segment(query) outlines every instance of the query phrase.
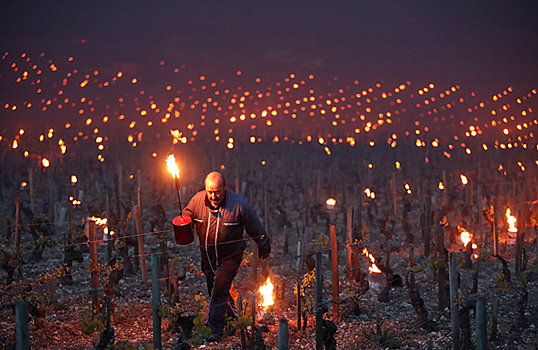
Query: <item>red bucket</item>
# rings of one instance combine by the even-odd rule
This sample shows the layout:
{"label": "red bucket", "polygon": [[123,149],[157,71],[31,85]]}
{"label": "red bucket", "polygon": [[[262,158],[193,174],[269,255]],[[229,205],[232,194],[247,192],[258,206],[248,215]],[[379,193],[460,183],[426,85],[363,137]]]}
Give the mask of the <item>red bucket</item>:
{"label": "red bucket", "polygon": [[172,222],[174,229],[174,234],[176,243],[180,245],[188,245],[194,241],[194,236],[192,227],[191,222],[192,222],[190,217],[185,215],[181,215],[174,218]]}

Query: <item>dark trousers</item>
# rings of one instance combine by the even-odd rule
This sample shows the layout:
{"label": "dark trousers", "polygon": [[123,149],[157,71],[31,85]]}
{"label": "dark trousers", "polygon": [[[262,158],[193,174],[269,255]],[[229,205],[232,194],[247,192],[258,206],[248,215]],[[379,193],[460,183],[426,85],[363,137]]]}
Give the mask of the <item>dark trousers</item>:
{"label": "dark trousers", "polygon": [[221,262],[214,272],[211,268],[203,270],[207,281],[208,292],[210,296],[208,324],[213,334],[222,334],[226,325],[225,315],[232,317],[236,316],[234,301],[230,294],[230,290],[232,282],[236,275],[240,266],[242,259],[242,255],[238,255]]}

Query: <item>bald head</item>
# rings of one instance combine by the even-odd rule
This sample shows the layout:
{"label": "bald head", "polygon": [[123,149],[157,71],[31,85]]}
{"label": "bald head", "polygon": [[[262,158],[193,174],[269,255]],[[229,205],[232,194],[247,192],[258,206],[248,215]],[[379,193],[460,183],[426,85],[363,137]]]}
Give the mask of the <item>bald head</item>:
{"label": "bald head", "polygon": [[218,208],[224,198],[225,191],[226,185],[224,178],[222,174],[218,172],[211,172],[206,176],[205,181],[205,185],[206,195],[212,207]]}

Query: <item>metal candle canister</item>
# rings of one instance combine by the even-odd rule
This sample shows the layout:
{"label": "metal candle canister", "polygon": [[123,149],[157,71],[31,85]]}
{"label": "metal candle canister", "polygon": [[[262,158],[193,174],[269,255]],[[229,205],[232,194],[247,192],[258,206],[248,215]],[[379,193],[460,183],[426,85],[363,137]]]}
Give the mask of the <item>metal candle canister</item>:
{"label": "metal candle canister", "polygon": [[192,227],[191,223],[192,221],[190,217],[186,215],[181,215],[175,217],[172,221],[173,226],[174,230],[174,234],[176,243],[180,245],[188,245],[194,241],[194,236]]}

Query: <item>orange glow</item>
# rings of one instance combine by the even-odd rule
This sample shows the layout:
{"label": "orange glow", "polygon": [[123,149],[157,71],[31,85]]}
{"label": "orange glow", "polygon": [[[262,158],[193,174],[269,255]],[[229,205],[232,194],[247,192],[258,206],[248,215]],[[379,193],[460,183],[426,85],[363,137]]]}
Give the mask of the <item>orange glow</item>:
{"label": "orange glow", "polygon": [[259,293],[262,295],[263,301],[261,305],[262,307],[266,308],[272,305],[274,305],[274,301],[273,294],[274,287],[270,279],[270,277],[268,277],[264,285],[260,286],[259,289]]}
{"label": "orange glow", "polygon": [[174,179],[179,179],[180,170],[179,169],[176,163],[176,160],[174,155],[169,155],[166,160],[167,167],[169,171],[172,175]]}
{"label": "orange glow", "polygon": [[382,271],[376,266],[375,262],[375,258],[372,254],[368,252],[367,248],[365,247],[362,251],[362,255],[363,255],[369,258],[372,264],[372,266],[368,267],[368,270],[372,273],[381,273]]}
{"label": "orange glow", "polygon": [[90,220],[95,221],[95,224],[99,226],[106,226],[108,221],[107,218],[101,218],[92,216],[90,219]]}
{"label": "orange glow", "polygon": [[176,144],[180,142],[184,144],[187,142],[187,137],[186,137],[181,134],[183,133],[178,130],[170,130],[170,132],[174,139],[173,138],[173,143]]}
{"label": "orange glow", "polygon": [[460,232],[460,239],[464,245],[466,247],[472,239],[472,234],[468,232],[465,228],[459,225],[458,224],[458,229]]}
{"label": "orange glow", "polygon": [[511,211],[510,208],[508,208],[507,207],[505,216],[506,215],[508,226],[509,224],[508,232],[514,232],[512,233],[518,232],[518,230],[516,226],[517,220],[517,218],[516,217],[511,215]]}

